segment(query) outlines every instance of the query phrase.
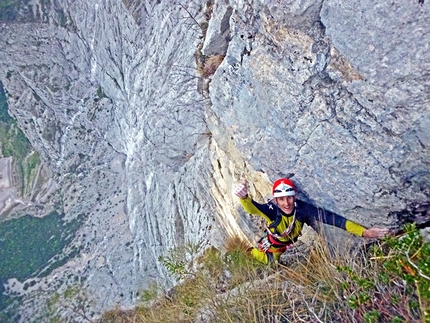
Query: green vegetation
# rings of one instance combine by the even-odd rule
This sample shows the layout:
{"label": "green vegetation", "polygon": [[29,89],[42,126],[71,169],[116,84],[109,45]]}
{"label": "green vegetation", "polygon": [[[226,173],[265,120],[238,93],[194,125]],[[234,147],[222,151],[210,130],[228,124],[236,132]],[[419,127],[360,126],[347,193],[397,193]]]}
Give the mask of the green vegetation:
{"label": "green vegetation", "polygon": [[[49,215],[42,218],[38,218],[27,215],[19,218],[6,221],[0,223],[0,259],[2,259],[0,266],[0,276],[2,279],[14,277],[21,281],[31,276],[35,276],[42,268],[46,266],[51,258],[62,252],[63,248],[69,244],[73,236],[73,234],[79,226],[80,221],[76,220],[67,224],[62,219],[62,215],[56,212],[54,212]],[[49,273],[46,269],[43,273],[47,274]]]}
{"label": "green vegetation", "polygon": [[0,0],[0,21],[9,22],[15,21],[19,16],[19,12],[22,7],[22,0]]}
{"label": "green vegetation", "polygon": [[0,84],[0,136],[1,152],[4,157],[14,157],[16,161],[15,166],[15,170],[21,185],[21,195],[25,194],[26,187],[31,187],[32,180],[35,178],[36,173],[35,171],[40,164],[39,154],[34,151],[30,143],[22,131],[18,127],[15,119],[10,116],[8,112],[8,106],[5,92],[1,83]]}
{"label": "green vegetation", "polygon": [[[70,222],[63,222],[61,214],[54,212],[42,218],[36,218],[28,215],[20,218],[6,221],[0,223],[0,283],[3,283],[10,278],[16,278],[21,281],[31,277],[48,275],[53,270],[63,264],[70,258],[80,251],[75,248],[71,248],[65,253],[64,248],[69,245],[77,229],[81,226],[84,216]],[[9,302],[0,294],[0,311]]]}
{"label": "green vegetation", "polygon": [[107,96],[104,92],[102,87],[100,85],[97,89],[97,98],[95,100],[96,102],[104,98],[107,98]]}
{"label": "green vegetation", "polygon": [[140,305],[133,310],[125,311],[115,309],[104,314],[98,323],[153,322],[195,322],[201,319],[205,322],[381,322],[430,322],[430,242],[424,242],[422,237],[414,225],[406,225],[404,235],[388,238],[367,250],[362,248],[353,255],[337,254],[329,249],[322,239],[316,242],[304,259],[298,257],[286,266],[279,264],[272,267],[263,267],[253,262],[245,251],[247,246],[237,239],[229,241],[224,255],[216,249],[209,249],[202,256],[197,257],[198,248],[190,246],[179,248],[159,259],[170,273],[180,283],[172,290],[154,292],[153,288],[141,294],[145,296]]}
{"label": "green vegetation", "polygon": [[13,156],[21,160],[25,158],[25,156],[29,154],[31,150],[31,146],[29,142],[20,129],[17,127],[15,119],[10,116],[8,112],[8,107],[6,95],[3,87],[0,82],[0,137],[2,148],[2,153],[4,157],[8,157]]}
{"label": "green vegetation", "polygon": [[17,126],[16,122],[13,118],[8,124],[2,123],[2,127],[0,128],[0,132],[2,147],[2,153],[4,157],[8,157],[13,156],[20,160],[24,159],[26,155],[31,152],[31,145],[21,130]]}
{"label": "green vegetation", "polygon": [[18,0],[3,0],[1,1],[0,2],[0,7],[1,9],[5,9],[13,7],[15,7],[21,2]]}
{"label": "green vegetation", "polygon": [[[188,245],[181,247],[176,248],[163,257],[159,257],[159,261],[163,263],[163,264],[170,273],[172,275],[178,280],[182,280],[188,278],[186,277],[195,276],[192,271],[192,268],[194,264],[194,258],[198,251],[198,246],[196,245],[188,244]],[[187,262],[186,259],[191,259]]]}
{"label": "green vegetation", "polygon": [[0,122],[6,123],[10,123],[13,119],[9,114],[8,111],[8,107],[6,94],[3,87],[1,81],[0,84]]}
{"label": "green vegetation", "polygon": [[34,172],[40,164],[40,160],[39,155],[37,152],[32,152],[23,162],[24,183],[31,183],[32,179],[35,174]]}

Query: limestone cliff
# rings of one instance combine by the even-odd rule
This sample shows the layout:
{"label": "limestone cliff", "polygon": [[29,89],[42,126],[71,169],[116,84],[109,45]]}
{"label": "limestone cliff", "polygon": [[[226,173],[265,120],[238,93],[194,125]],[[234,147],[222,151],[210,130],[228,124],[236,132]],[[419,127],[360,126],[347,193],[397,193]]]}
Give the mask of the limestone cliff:
{"label": "limestone cliff", "polygon": [[[188,242],[197,243],[203,248],[212,245],[221,248],[226,237],[235,234],[251,239],[258,233],[250,217],[242,212],[231,189],[239,179],[247,177],[253,197],[261,200],[270,190],[270,182],[281,176],[293,177],[300,190],[300,196],[363,224],[396,227],[404,218],[427,221],[430,190],[430,77],[429,32],[430,5],[428,1],[374,3],[367,0],[283,1],[196,0],[184,2],[167,0],[41,1],[14,2],[1,13],[0,80],[6,92],[9,112],[42,159],[44,184],[35,193],[22,196],[16,190],[9,198],[21,201],[14,210],[8,209],[8,217],[29,214],[41,216],[56,210],[68,220],[80,219],[83,223],[71,242],[80,252],[48,275],[27,277],[28,288],[22,289],[25,282],[11,279],[4,283],[7,293],[24,296],[19,308],[22,322],[47,314],[42,306],[53,294],[79,281],[91,298],[94,315],[114,306],[133,306],[139,298],[138,293],[152,281],[169,282],[164,269],[156,259],[174,247]],[[208,66],[209,57],[218,57],[220,65]],[[13,191],[10,180],[1,190]],[[9,157],[0,164],[11,165]]]}

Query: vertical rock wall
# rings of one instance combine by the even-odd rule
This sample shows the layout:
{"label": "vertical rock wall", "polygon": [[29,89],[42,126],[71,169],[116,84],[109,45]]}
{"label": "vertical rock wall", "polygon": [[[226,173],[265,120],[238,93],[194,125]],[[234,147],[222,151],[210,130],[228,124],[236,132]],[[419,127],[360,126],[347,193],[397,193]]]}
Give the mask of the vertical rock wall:
{"label": "vertical rock wall", "polygon": [[235,145],[254,168],[266,173],[271,180],[281,175],[293,174],[304,195],[331,209],[368,224],[387,224],[392,220],[386,217],[392,211],[412,208],[415,203],[427,203],[429,196],[428,138],[429,108],[429,55],[425,52],[428,48],[429,30],[425,26],[429,16],[429,4],[380,4],[376,7],[363,2],[345,4],[337,1],[311,2],[292,2],[260,1],[252,5],[238,4],[231,19],[234,33],[223,62],[212,81],[210,91],[215,116],[224,127],[219,135],[233,138]]}
{"label": "vertical rock wall", "polygon": [[[42,158],[58,185],[61,203],[54,205],[68,218],[84,217],[85,223],[72,243],[81,249],[80,254],[47,277],[37,278],[30,289],[23,291],[18,283],[8,282],[8,291],[23,294],[22,320],[43,315],[41,305],[56,291],[62,291],[78,277],[85,278],[84,289],[91,298],[95,315],[114,306],[133,306],[142,290],[152,281],[170,284],[164,268],[156,259],[174,247],[189,242],[221,248],[226,237],[235,234],[252,238],[257,232],[250,217],[242,212],[231,190],[235,182],[244,177],[249,180],[252,195],[261,201],[270,190],[270,182],[281,176],[293,177],[301,191],[299,196],[365,224],[395,226],[396,218],[390,214],[413,214],[414,208],[429,202],[429,54],[429,3],[375,4],[370,2],[304,1],[171,1],[99,1],[36,2],[21,10],[14,24],[2,17],[0,47],[0,78],[8,94],[9,110]],[[203,81],[196,71],[195,55],[199,47],[203,51],[196,56],[225,55],[215,74]],[[197,24],[210,17],[207,32]]]}

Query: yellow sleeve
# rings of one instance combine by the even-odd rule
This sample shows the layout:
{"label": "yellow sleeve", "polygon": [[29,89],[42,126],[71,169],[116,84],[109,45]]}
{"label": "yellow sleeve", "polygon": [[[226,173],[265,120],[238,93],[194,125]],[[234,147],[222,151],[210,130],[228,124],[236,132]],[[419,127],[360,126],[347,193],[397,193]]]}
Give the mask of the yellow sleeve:
{"label": "yellow sleeve", "polygon": [[345,224],[345,229],[349,232],[355,234],[359,236],[362,236],[364,231],[366,228],[350,220],[347,220]]}
{"label": "yellow sleeve", "polygon": [[272,222],[269,218],[254,205],[253,201],[249,195],[248,196],[248,197],[244,199],[240,199],[242,206],[245,211],[246,212],[250,214],[257,215],[263,217],[268,223]]}

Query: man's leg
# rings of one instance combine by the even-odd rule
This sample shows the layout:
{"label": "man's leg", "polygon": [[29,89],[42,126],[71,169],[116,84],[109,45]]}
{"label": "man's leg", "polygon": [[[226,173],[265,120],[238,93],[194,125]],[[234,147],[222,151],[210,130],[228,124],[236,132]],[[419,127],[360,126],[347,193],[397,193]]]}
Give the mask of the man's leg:
{"label": "man's leg", "polygon": [[263,264],[267,265],[274,262],[275,261],[279,261],[279,259],[282,254],[282,252],[264,252],[256,248],[252,248],[251,252],[251,256],[258,261]]}
{"label": "man's leg", "polygon": [[265,264],[265,265],[269,264],[269,259],[266,253],[256,248],[253,248],[251,251],[251,256],[256,260],[261,263]]}

